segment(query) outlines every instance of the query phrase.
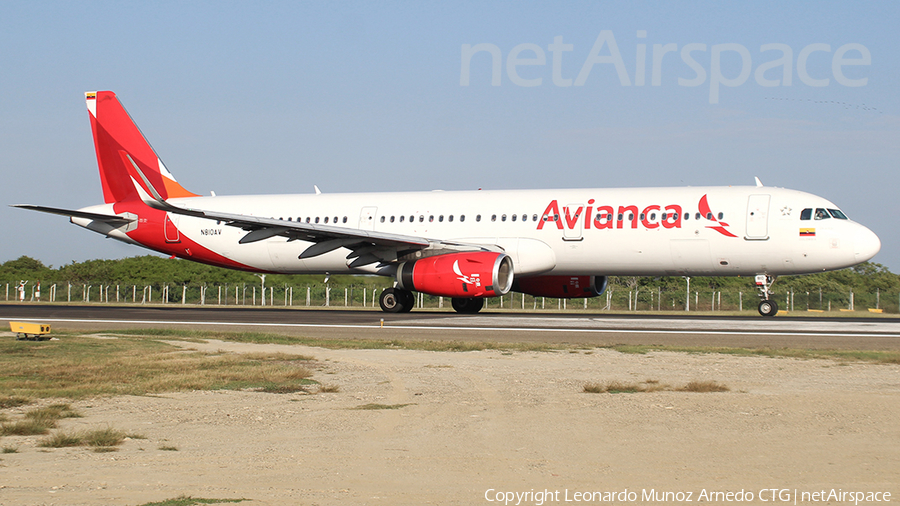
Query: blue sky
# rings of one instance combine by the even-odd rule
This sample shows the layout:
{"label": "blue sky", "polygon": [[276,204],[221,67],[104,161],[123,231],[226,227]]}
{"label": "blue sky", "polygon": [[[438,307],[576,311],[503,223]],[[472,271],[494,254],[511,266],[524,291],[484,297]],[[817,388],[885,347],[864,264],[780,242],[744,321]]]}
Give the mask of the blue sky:
{"label": "blue sky", "polygon": [[[315,183],[325,192],[752,184],[756,175],[766,184],[804,190],[827,198],[880,235],[884,246],[875,260],[900,273],[900,242],[893,219],[900,214],[897,162],[900,158],[900,40],[894,25],[900,17],[900,2],[576,2],[548,3],[492,2],[7,2],[0,3],[0,150],[3,162],[0,201],[77,208],[102,201],[83,91],[113,89],[172,172],[187,189],[207,194],[310,192]],[[75,260],[132,256],[146,251],[111,241],[54,217],[1,206],[0,262],[26,254],[55,266]],[[624,86],[613,63],[595,63],[581,86],[554,85],[551,45],[557,36],[572,49],[561,54],[560,78],[576,80],[603,33],[614,40],[630,86]],[[491,44],[502,53],[500,86],[492,86],[491,54],[482,51],[471,58],[469,86],[461,85],[462,53],[464,45]],[[758,66],[782,57],[782,50],[760,51],[763,44],[783,44],[791,54],[791,86],[783,85],[783,67],[767,70],[762,77],[778,86],[763,87],[755,77]],[[538,58],[534,45],[544,53],[544,65],[516,65],[512,71],[522,79],[542,79],[538,86],[515,85],[507,67],[511,52],[519,46],[519,59]],[[841,65],[842,78],[866,82],[861,86],[842,85],[833,70],[836,52],[849,44],[844,59],[862,59],[860,44],[870,55],[869,65]],[[735,86],[718,86],[718,100],[711,104],[714,46],[721,50],[719,76]],[[677,47],[661,58],[658,87],[651,84],[653,45]],[[829,49],[809,52],[803,77],[829,83],[811,87],[800,78],[799,55],[812,44],[825,44]],[[690,43],[705,47],[689,54],[704,75],[698,87],[678,83],[700,79],[681,52]],[[646,84],[636,85],[638,52],[644,44]],[[742,57],[735,47],[747,48],[749,76],[741,82]],[[599,51],[600,60],[611,55],[608,43]]]}

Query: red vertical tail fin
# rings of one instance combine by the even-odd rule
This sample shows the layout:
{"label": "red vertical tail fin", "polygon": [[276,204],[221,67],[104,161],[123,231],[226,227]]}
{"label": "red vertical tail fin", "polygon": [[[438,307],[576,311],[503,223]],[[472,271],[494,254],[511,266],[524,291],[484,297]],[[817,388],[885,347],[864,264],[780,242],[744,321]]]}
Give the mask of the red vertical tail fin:
{"label": "red vertical tail fin", "polygon": [[151,185],[160,192],[162,199],[198,196],[183,188],[165,166],[112,91],[98,91],[85,93],[87,108],[89,112],[105,203],[112,203],[139,198],[135,189],[135,182],[149,192],[151,192],[136,168],[145,175]]}

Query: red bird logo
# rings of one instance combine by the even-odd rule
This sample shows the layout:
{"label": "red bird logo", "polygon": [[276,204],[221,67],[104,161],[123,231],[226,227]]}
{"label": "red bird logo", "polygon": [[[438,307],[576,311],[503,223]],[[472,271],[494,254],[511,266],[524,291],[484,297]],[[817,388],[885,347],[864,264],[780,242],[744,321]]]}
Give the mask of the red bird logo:
{"label": "red bird logo", "polygon": [[729,224],[725,222],[717,220],[711,211],[707,199],[706,193],[699,201],[699,210],[701,214],[715,223],[716,224],[705,227],[711,229],[712,229],[728,237],[738,237],[725,228],[729,226]]}

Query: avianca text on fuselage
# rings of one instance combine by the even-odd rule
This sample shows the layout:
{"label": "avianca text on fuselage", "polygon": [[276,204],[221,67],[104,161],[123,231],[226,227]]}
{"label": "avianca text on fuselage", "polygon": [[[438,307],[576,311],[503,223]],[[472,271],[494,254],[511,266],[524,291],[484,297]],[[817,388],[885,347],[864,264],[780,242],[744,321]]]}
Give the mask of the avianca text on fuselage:
{"label": "avianca text on fuselage", "polygon": [[586,206],[580,206],[574,209],[564,205],[561,213],[559,204],[557,200],[552,200],[547,207],[537,225],[537,230],[542,230],[547,223],[555,223],[558,230],[574,229],[580,225],[584,229],[619,229],[628,228],[637,229],[639,224],[647,229],[655,229],[661,227],[668,229],[681,228],[682,224],[682,206],[675,204],[665,205],[648,205],[641,210],[637,205],[619,205],[616,210],[615,206],[604,205],[594,206],[595,200],[589,199]]}

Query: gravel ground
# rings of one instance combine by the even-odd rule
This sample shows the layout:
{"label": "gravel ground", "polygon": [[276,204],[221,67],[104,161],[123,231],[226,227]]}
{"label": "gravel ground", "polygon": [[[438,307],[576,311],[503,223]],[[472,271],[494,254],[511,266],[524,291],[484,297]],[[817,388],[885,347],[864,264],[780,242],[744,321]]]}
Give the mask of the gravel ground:
{"label": "gravel ground", "polygon": [[[61,421],[64,429],[112,427],[147,438],[127,440],[115,453],[94,453],[84,448],[43,449],[36,446],[42,437],[3,437],[0,446],[18,448],[17,453],[0,454],[0,504],[133,505],[185,495],[208,498],[246,498],[251,505],[312,504],[418,505],[423,504],[498,504],[498,493],[550,492],[550,496],[520,496],[509,503],[534,505],[576,502],[576,492],[605,493],[634,493],[632,504],[648,503],[646,493],[680,493],[668,497],[700,501],[714,492],[752,492],[755,504],[772,497],[762,489],[786,489],[804,503],[803,492],[890,492],[895,503],[900,497],[900,366],[775,358],[685,354],[665,352],[631,355],[601,349],[548,353],[483,351],[455,353],[396,350],[342,350],[211,341],[205,344],[175,343],[190,348],[239,352],[279,351],[312,355],[320,362],[313,379],[340,389],[334,393],[288,394],[224,391],[94,399],[73,404],[85,417]],[[657,381],[677,388],[692,380],[715,380],[731,389],[721,393],[658,392],[627,394],[584,394],[586,382],[629,382]],[[368,403],[403,406],[395,409],[353,410]],[[592,495],[588,504],[611,502],[609,496]]]}

